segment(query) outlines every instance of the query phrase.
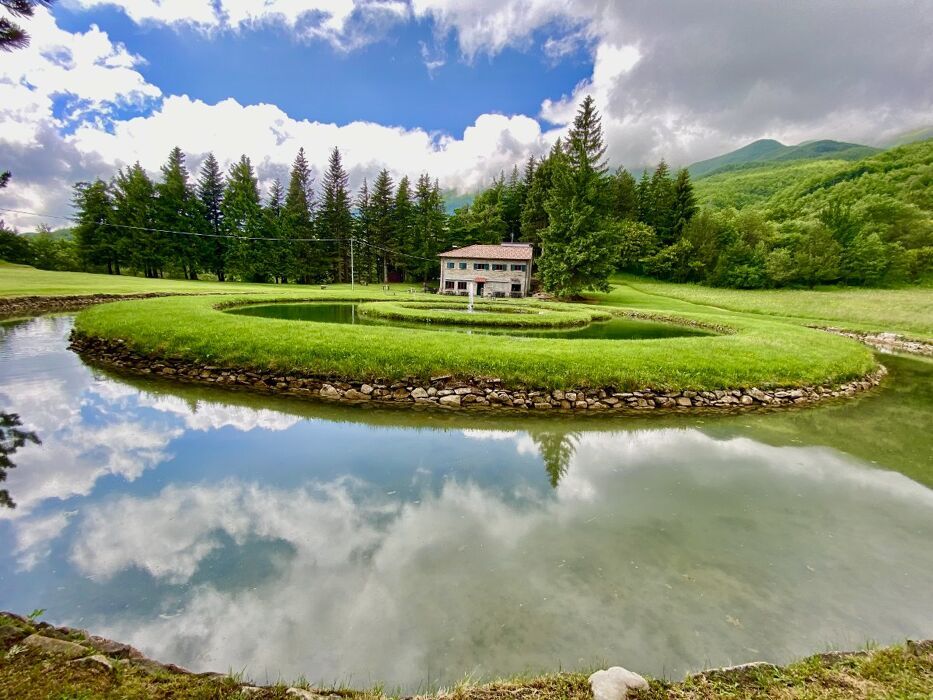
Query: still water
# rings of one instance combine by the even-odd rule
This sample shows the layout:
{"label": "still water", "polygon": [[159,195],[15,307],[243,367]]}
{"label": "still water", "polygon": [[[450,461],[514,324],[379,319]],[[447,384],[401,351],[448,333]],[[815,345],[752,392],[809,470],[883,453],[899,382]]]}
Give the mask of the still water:
{"label": "still water", "polygon": [[65,348],[72,319],[61,316],[0,325],[0,410],[16,412],[43,441],[17,451],[5,485],[18,507],[0,511],[0,608],[23,612],[46,607],[45,617],[132,643],[154,657],[198,670],[244,670],[257,681],[298,678],[413,690],[474,678],[611,663],[675,679],[696,668],[762,659],[779,661],[825,649],[933,636],[933,448],[930,362],[886,357],[893,374],[883,390],[847,403],[791,413],[726,417],[530,418],[330,406],[115,378],[89,368]]}
{"label": "still water", "polygon": [[349,303],[282,303],[250,305],[229,310],[228,313],[278,319],[362,325],[392,325],[413,328],[463,332],[469,334],[481,333],[525,337],[571,339],[643,339],[711,335],[709,330],[645,320],[626,318],[615,318],[608,321],[594,322],[582,327],[542,330],[510,328],[483,328],[377,319],[357,313],[357,304]]}

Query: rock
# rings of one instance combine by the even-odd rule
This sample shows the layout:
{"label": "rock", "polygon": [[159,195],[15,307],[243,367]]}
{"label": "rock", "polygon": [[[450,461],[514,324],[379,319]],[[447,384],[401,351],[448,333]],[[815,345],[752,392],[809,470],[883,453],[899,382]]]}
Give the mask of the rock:
{"label": "rock", "polygon": [[87,643],[95,650],[100,653],[110,657],[119,659],[138,658],[142,658],[143,654],[132,646],[101,637],[95,636],[90,636]]}
{"label": "rock", "polygon": [[416,387],[412,392],[410,396],[416,400],[428,398],[429,394],[428,391],[421,387]]}
{"label": "rock", "polygon": [[46,653],[62,656],[69,659],[76,659],[86,655],[90,652],[85,646],[72,642],[43,636],[39,634],[32,634],[22,641],[26,645],[38,649]]}
{"label": "rock", "polygon": [[263,693],[264,689],[259,687],[253,686],[242,686],[239,688],[239,692],[241,695],[248,696],[253,695],[259,693]]}
{"label": "rock", "polygon": [[365,383],[361,385],[360,390],[363,394],[369,395],[373,393],[374,389],[372,385]]}
{"label": "rock", "polygon": [[354,401],[369,401],[371,398],[371,396],[355,389],[348,389],[343,396],[345,400]]}
{"label": "rock", "polygon": [[320,395],[325,398],[329,398],[334,399],[340,398],[340,393],[338,389],[329,384],[324,384],[320,390]]}
{"label": "rock", "polygon": [[96,654],[91,656],[77,659],[67,662],[72,665],[80,665],[95,671],[107,673],[115,673],[115,668],[113,662],[106,657],[100,654]]}
{"label": "rock", "polygon": [[20,642],[31,633],[15,625],[5,624],[0,626],[0,647],[7,646]]}
{"label": "rock", "polygon": [[472,387],[459,387],[454,390],[455,394],[460,395],[464,395],[472,393]]}
{"label": "rock", "polygon": [[751,405],[754,403],[754,399],[751,396],[747,395],[743,395],[740,400],[741,404],[746,405]]}
{"label": "rock", "polygon": [[318,700],[318,696],[307,690],[294,687],[286,689],[286,696],[290,697],[299,698],[303,700]]}
{"label": "rock", "polygon": [[708,670],[704,671],[696,675],[708,678],[715,678],[737,680],[741,679],[764,670],[778,670],[775,665],[762,661],[758,661],[738,665]]}
{"label": "rock", "polygon": [[457,407],[461,405],[461,396],[455,394],[440,396],[439,402],[441,405]]}
{"label": "rock", "polygon": [[691,399],[686,397],[680,397],[676,399],[677,405],[683,407],[691,407],[692,403]]}
{"label": "rock", "polygon": [[645,689],[649,687],[647,682],[641,675],[618,666],[595,672],[588,678],[595,700],[624,700],[630,696],[629,690],[638,689]]}

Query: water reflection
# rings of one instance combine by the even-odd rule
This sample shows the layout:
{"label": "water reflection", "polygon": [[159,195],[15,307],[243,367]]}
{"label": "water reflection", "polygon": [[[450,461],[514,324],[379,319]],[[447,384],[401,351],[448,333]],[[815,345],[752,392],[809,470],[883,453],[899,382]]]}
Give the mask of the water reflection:
{"label": "water reflection", "polygon": [[[8,471],[16,467],[11,455],[28,443],[42,444],[35,432],[23,430],[21,420],[17,414],[0,411],[0,483],[6,480]],[[15,508],[16,504],[11,498],[7,489],[0,489],[0,508]]]}
{"label": "water reflection", "polygon": [[411,690],[423,683],[451,683],[469,672],[480,676],[612,662],[659,675],[762,657],[779,660],[825,648],[931,635],[933,490],[895,471],[881,471],[801,430],[767,445],[747,417],[702,423],[690,418],[565,422],[331,407],[119,380],[90,371],[63,347],[68,320],[47,318],[6,330],[0,349],[0,405],[21,413],[26,428],[41,430],[45,444],[23,446],[9,480],[20,507],[0,514],[0,606],[21,611],[46,606],[50,620],[84,626],[133,643],[161,659],[200,669],[245,668],[259,680],[307,676],[313,681],[383,682]]}

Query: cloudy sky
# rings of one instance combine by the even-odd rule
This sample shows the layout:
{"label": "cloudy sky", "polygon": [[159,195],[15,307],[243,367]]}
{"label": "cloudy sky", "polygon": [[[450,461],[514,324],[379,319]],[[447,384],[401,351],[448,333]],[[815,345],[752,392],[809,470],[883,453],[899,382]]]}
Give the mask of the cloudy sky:
{"label": "cloudy sky", "polygon": [[[283,176],[300,145],[320,171],[331,147],[339,145],[355,185],[385,165],[397,176],[428,171],[447,189],[468,192],[483,185],[498,172],[545,150],[565,129],[581,96],[592,93],[603,111],[611,164],[638,167],[664,157],[676,166],[714,155],[766,136],[793,143],[818,137],[879,144],[895,133],[933,123],[933,14],[929,0],[750,2],[746,0],[641,0],[125,0],[59,0],[52,13],[40,8],[28,27],[34,40],[27,50],[0,54],[0,168],[14,171],[14,182],[0,194],[0,207],[67,215],[73,182],[112,174],[116,167],[138,160],[154,174],[174,144],[185,149],[193,170],[210,150],[226,164],[245,152],[258,168],[263,184]],[[0,212],[5,221],[26,228],[39,221],[34,217]]]}

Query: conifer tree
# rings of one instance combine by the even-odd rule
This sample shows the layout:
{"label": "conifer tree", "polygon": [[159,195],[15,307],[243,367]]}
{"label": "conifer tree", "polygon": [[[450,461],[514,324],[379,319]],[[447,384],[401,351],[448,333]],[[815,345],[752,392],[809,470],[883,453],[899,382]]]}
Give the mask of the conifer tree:
{"label": "conifer tree", "polygon": [[379,276],[383,283],[388,282],[389,269],[394,263],[389,251],[398,249],[404,243],[397,236],[394,213],[395,207],[393,192],[393,182],[387,170],[383,168],[376,178],[370,201],[371,210],[370,235],[373,243],[381,247],[375,250]]}
{"label": "conifer tree", "polygon": [[263,210],[263,236],[276,240],[265,242],[267,266],[268,271],[275,283],[286,284],[292,259],[292,253],[287,232],[285,209],[285,190],[277,177],[270,187],[267,202]]}
{"label": "conifer tree", "polygon": [[337,281],[346,282],[350,280],[349,267],[349,240],[353,233],[353,219],[350,207],[350,194],[348,188],[349,177],[343,166],[339,149],[334,148],[330,156],[327,170],[324,175],[321,207],[318,219],[318,226],[321,238],[336,239],[331,245],[334,272]]}
{"label": "conifer tree", "polygon": [[[224,181],[220,166],[213,153],[208,153],[201,167],[196,189],[196,194],[201,206],[201,210],[205,220],[206,232],[218,236],[223,234],[222,219],[222,206],[224,187]],[[224,238],[213,237],[206,239],[204,265],[214,273],[219,281],[225,281],[225,263],[227,254],[228,242]]]}
{"label": "conifer tree", "polygon": [[154,185],[140,163],[136,162],[132,167],[118,171],[113,187],[114,221],[131,228],[124,229],[129,234],[122,237],[126,244],[122,247],[128,254],[129,263],[147,277],[152,278],[161,276],[169,251],[168,235],[157,232],[157,211]]}
{"label": "conifer tree", "polygon": [[681,237],[686,226],[696,213],[698,209],[697,200],[688,170],[683,168],[678,171],[673,187],[671,220],[672,224],[672,236],[675,241]]}
{"label": "conifer tree", "polygon": [[662,245],[666,245],[674,242],[674,223],[673,216],[674,194],[674,183],[670,175],[670,170],[665,160],[661,159],[651,178],[649,189],[649,212],[650,220],[645,222],[654,228]]}
{"label": "conifer tree", "polygon": [[553,179],[554,161],[562,155],[563,143],[559,137],[547,157],[540,161],[535,168],[532,177],[531,184],[528,189],[522,213],[521,228],[521,240],[535,244],[536,253],[540,253],[540,232],[550,223],[545,205],[550,196]]}
{"label": "conifer tree", "polygon": [[[194,191],[189,182],[184,153],[176,146],[170,153],[166,164],[162,166],[162,181],[155,186],[158,198],[156,211],[158,228],[168,231],[189,232],[201,233],[202,219],[199,204]],[[202,261],[205,257],[205,239],[195,236],[178,234],[165,234],[172,259],[181,269],[186,279],[196,279]]]}
{"label": "conifer tree", "polygon": [[611,178],[609,195],[610,207],[610,216],[618,220],[633,220],[638,218],[638,205],[637,184],[633,176],[625,168],[619,168]]}
{"label": "conifer tree", "polygon": [[[291,239],[314,239],[316,235],[313,217],[314,206],[313,185],[313,177],[303,148],[300,148],[293,162],[285,202],[285,217],[286,235]],[[327,263],[326,256],[327,250],[320,244],[305,240],[293,240],[289,247],[292,253],[290,276],[300,283],[308,283],[322,279],[325,275],[324,268]]]}
{"label": "conifer tree", "polygon": [[355,202],[356,215],[354,221],[354,241],[356,280],[365,284],[378,278],[377,268],[376,249],[371,245],[373,216],[372,209],[372,199],[366,178],[364,178]]}
{"label": "conifer tree", "polygon": [[605,221],[605,153],[600,118],[592,98],[588,95],[581,104],[568,137],[565,156],[555,160],[551,194],[545,206],[549,219],[549,225],[541,231],[542,254],[537,264],[543,286],[548,291],[562,297],[576,296],[585,289],[606,290],[617,257],[616,230]]}
{"label": "conifer tree", "polygon": [[230,244],[227,256],[227,267],[243,281],[265,281],[269,272],[262,241],[247,240],[250,238],[262,236],[262,212],[257,179],[250,160],[247,156],[242,155],[239,161],[231,166],[228,176],[222,204],[223,227],[227,234],[234,237]]}
{"label": "conifer tree", "polygon": [[73,232],[79,261],[85,267],[106,266],[108,274],[120,274],[122,254],[119,229],[110,226],[113,205],[108,185],[103,181],[98,179],[92,183],[80,182],[74,186],[73,204],[77,213],[76,224]]}
{"label": "conifer tree", "polygon": [[430,176],[424,172],[418,179],[415,191],[415,196],[413,228],[414,242],[410,252],[419,258],[412,258],[408,265],[412,278],[425,283],[436,273],[437,266],[436,257],[445,248],[446,216],[443,199],[437,181],[432,182]]}
{"label": "conifer tree", "polygon": [[[410,181],[407,176],[403,176],[396,191],[392,217],[393,223],[393,240],[395,244],[395,249],[411,250],[415,244],[414,227],[415,210],[411,190]],[[395,262],[401,270],[408,270],[411,259],[403,258]]]}
{"label": "conifer tree", "polygon": [[[28,46],[30,38],[28,33],[14,21],[6,17],[0,17],[0,51],[10,51]],[[30,18],[34,15],[36,6],[50,7],[54,0],[0,0],[0,8],[6,9],[13,17]]]}
{"label": "conifer tree", "polygon": [[499,200],[502,220],[505,226],[504,240],[517,241],[521,236],[521,227],[522,209],[527,195],[523,181],[520,176],[517,166],[514,166],[508,181],[503,183],[500,189],[501,193]]}

